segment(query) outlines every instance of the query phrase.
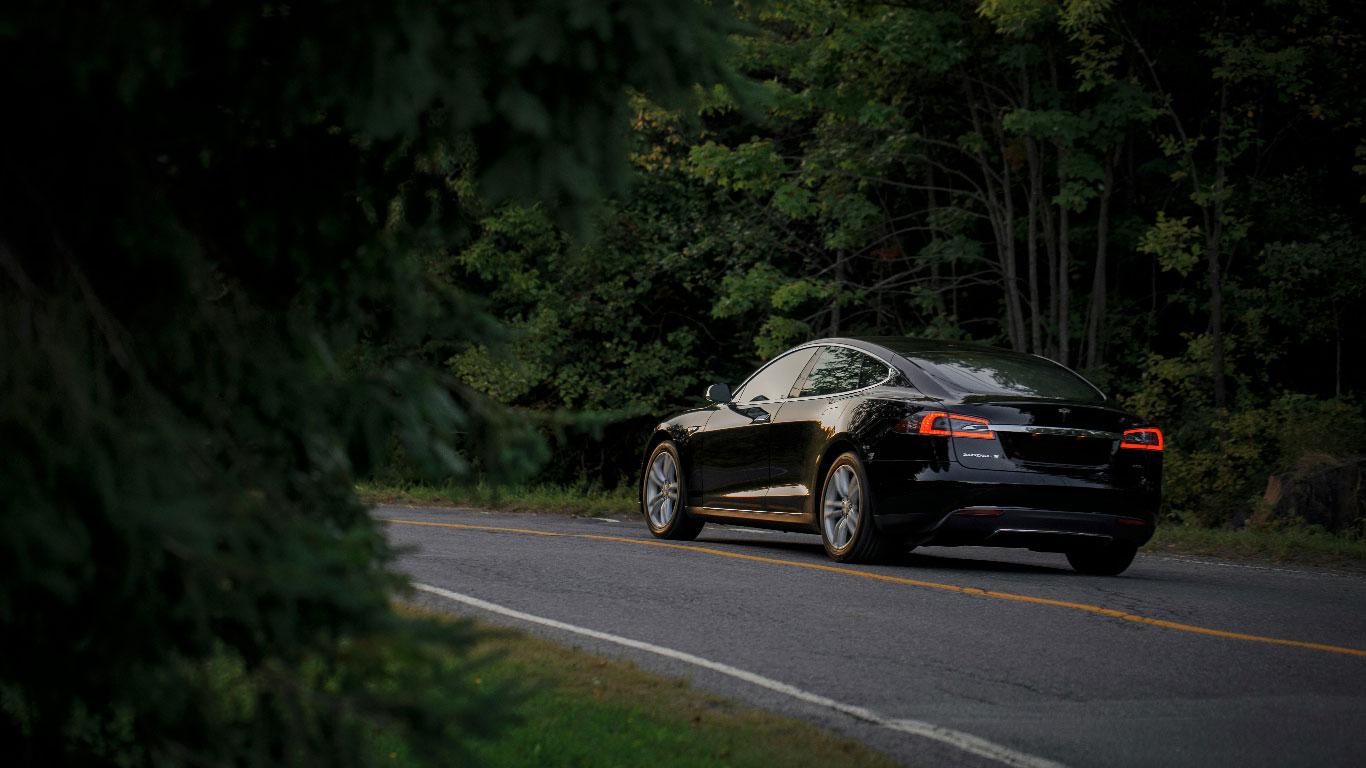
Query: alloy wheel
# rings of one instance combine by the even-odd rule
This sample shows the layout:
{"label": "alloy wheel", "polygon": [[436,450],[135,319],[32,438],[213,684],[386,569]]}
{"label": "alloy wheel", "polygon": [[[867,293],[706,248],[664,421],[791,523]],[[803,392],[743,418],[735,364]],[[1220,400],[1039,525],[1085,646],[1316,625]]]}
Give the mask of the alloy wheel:
{"label": "alloy wheel", "polygon": [[664,529],[669,525],[676,513],[679,495],[678,466],[672,454],[666,450],[659,453],[652,463],[646,479],[645,499],[647,512],[650,523],[655,529]]}
{"label": "alloy wheel", "polygon": [[848,546],[857,532],[860,518],[862,497],[860,483],[854,468],[848,465],[844,465],[837,468],[826,484],[823,503],[822,522],[826,539],[835,549],[841,550]]}

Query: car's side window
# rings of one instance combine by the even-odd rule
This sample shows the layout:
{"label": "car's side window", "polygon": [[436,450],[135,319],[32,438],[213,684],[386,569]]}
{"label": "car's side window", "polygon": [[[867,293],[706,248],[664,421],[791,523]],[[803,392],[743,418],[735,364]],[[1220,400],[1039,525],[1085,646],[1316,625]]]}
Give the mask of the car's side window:
{"label": "car's side window", "polygon": [[816,349],[812,348],[804,348],[775,359],[752,377],[735,395],[734,402],[749,402],[779,400],[787,398],[798,376],[806,367]]}
{"label": "car's side window", "polygon": [[889,377],[891,370],[887,364],[871,356],[864,355],[864,364],[861,372],[860,387],[866,387],[881,383]]}
{"label": "car's side window", "polygon": [[820,356],[808,375],[799,394],[801,397],[831,395],[853,390],[876,383],[887,377],[887,367],[883,363],[850,347],[822,347]]}

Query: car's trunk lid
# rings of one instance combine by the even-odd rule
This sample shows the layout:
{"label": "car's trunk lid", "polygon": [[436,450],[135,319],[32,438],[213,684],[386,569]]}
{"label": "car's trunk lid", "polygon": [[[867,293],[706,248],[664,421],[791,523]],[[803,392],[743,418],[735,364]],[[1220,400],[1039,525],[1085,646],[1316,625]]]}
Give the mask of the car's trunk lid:
{"label": "car's trunk lid", "polygon": [[1018,471],[1057,471],[1070,474],[1079,471],[1103,471],[1114,463],[1123,431],[1133,425],[1135,419],[1108,407],[1047,400],[1013,400],[972,398],[953,410],[962,414],[986,419],[990,425],[992,438],[953,437],[953,446],[958,461],[966,467]]}

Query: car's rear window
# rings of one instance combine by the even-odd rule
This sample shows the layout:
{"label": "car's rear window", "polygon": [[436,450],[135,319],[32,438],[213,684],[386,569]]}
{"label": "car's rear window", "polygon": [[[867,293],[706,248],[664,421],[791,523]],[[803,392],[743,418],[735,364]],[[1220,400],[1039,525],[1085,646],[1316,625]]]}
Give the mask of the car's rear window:
{"label": "car's rear window", "polygon": [[1104,396],[1084,379],[1067,369],[1051,361],[1034,356],[982,350],[948,350],[922,351],[905,355],[926,370],[928,374],[950,389],[968,394],[999,395],[1062,399],[1079,402],[1104,402]]}

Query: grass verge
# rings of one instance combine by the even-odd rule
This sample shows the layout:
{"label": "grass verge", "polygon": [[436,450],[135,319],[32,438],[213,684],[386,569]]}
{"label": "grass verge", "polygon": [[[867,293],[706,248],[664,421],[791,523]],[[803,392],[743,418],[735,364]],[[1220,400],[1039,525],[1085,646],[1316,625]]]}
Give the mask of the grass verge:
{"label": "grass verge", "polygon": [[1356,540],[1314,529],[1291,527],[1270,529],[1249,527],[1240,529],[1213,529],[1187,525],[1159,525],[1153,539],[1145,549],[1149,551],[1210,556],[1238,560],[1251,560],[1342,568],[1366,572],[1366,541]]}
{"label": "grass verge", "polygon": [[633,488],[623,488],[607,491],[595,487],[568,485],[497,486],[483,483],[458,485],[388,484],[365,482],[357,484],[356,489],[362,501],[368,504],[411,504],[441,506],[467,506],[518,511],[534,511],[589,515],[634,513],[639,507]]}
{"label": "grass verge", "polygon": [[[476,763],[500,768],[575,766],[613,767],[662,766],[682,768],[717,766],[849,766],[889,768],[896,763],[863,745],[807,723],[744,706],[727,699],[699,692],[686,681],[645,672],[632,663],[605,658],[511,630],[482,627],[488,631],[478,653],[492,653],[493,661],[478,671],[477,685],[513,684],[532,691],[517,710],[521,720],[495,740],[474,744]],[[400,604],[399,612],[451,620],[448,615]],[[395,764],[406,762],[396,753]]]}

